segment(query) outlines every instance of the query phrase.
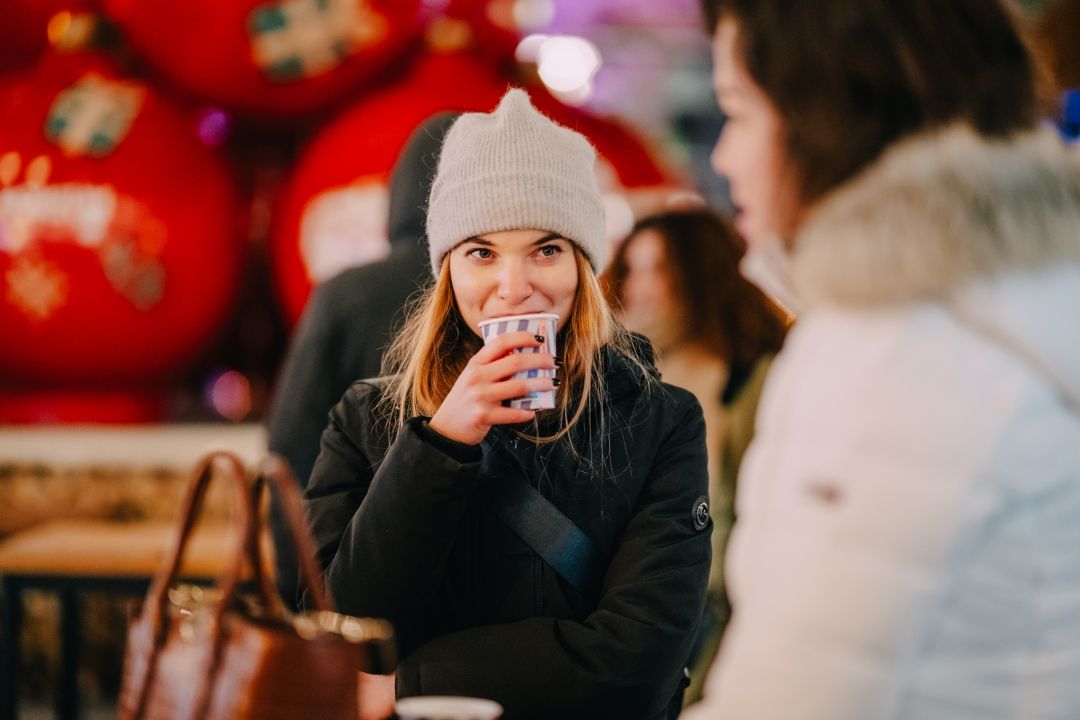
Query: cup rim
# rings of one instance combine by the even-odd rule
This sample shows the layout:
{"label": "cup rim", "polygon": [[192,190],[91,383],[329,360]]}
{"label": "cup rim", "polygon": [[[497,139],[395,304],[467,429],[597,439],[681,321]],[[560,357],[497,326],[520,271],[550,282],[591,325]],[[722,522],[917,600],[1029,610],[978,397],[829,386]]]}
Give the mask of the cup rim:
{"label": "cup rim", "polygon": [[499,322],[505,322],[525,319],[546,318],[552,318],[557,322],[560,316],[553,313],[532,313],[526,314],[507,316],[503,316],[478,322],[478,327],[482,328],[488,325]]}
{"label": "cup rim", "polygon": [[433,695],[429,696],[417,696],[399,699],[395,704],[395,712],[399,715],[406,713],[424,718],[426,712],[445,712],[448,706],[455,712],[467,712],[489,714],[493,717],[499,717],[503,711],[503,707],[498,703],[488,699],[462,696]]}

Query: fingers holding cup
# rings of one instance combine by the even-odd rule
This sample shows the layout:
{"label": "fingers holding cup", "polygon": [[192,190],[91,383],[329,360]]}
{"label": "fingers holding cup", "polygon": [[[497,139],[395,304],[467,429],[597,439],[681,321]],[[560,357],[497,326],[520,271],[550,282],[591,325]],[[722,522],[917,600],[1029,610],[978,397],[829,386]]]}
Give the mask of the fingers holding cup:
{"label": "fingers holding cup", "polygon": [[[556,335],[559,316],[549,313],[530,314],[498,318],[480,323],[480,331],[486,345],[504,342],[496,339],[512,333],[528,333],[534,336],[535,343],[516,347],[512,352],[549,355],[553,359],[557,352]],[[505,404],[509,407],[524,410],[551,409],[555,407],[555,383],[551,383],[551,389],[533,389],[528,393],[509,399]],[[553,361],[543,357],[533,366],[517,370],[512,377],[519,380],[554,379],[556,372]],[[538,388],[541,384],[534,384],[523,388]],[[534,363],[522,363],[529,366]]]}

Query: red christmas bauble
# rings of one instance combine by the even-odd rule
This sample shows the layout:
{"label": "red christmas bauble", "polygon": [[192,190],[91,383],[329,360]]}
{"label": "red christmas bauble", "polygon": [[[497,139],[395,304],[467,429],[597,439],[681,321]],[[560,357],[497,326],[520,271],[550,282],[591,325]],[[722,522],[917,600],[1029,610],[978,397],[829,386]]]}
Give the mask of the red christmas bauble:
{"label": "red christmas bauble", "polygon": [[[539,84],[528,88],[533,104],[542,112],[557,122],[584,135],[596,148],[601,162],[609,165],[615,176],[614,180],[617,187],[628,190],[665,185],[673,181],[670,174],[653,156],[646,146],[630,128],[615,119],[601,117],[562,103]],[[602,191],[614,189],[601,187]]]}
{"label": "red christmas bauble", "polygon": [[232,178],[223,161],[199,139],[184,114],[146,85],[120,76],[106,61],[92,56],[47,56],[34,70],[0,80],[0,116],[5,118],[0,143],[0,290],[0,394],[31,390],[130,388],[150,386],[184,367],[205,348],[231,308],[243,251],[236,231],[238,210]]}
{"label": "red christmas bauble", "polygon": [[465,22],[469,29],[471,51],[497,63],[513,63],[515,51],[521,36],[514,14],[515,0],[450,0],[443,11],[444,17]]}
{"label": "red christmas bauble", "polygon": [[56,4],[50,0],[7,0],[4,5],[3,19],[0,23],[0,70],[5,70],[32,62],[43,51],[47,44],[46,26],[53,11],[52,6]]}
{"label": "red christmas bauble", "polygon": [[179,86],[203,98],[233,110],[255,114],[292,116],[319,109],[388,68],[408,47],[419,29],[419,0],[165,0],[103,0],[106,9],[149,63]]}
{"label": "red christmas bauble", "polygon": [[454,53],[421,55],[409,74],[392,85],[364,97],[323,128],[305,148],[278,203],[272,239],[272,257],[277,291],[288,321],[297,321],[313,286],[345,268],[381,259],[390,250],[386,235],[388,178],[398,155],[413,130],[431,115],[448,110],[486,110],[495,106],[508,83],[472,56]]}

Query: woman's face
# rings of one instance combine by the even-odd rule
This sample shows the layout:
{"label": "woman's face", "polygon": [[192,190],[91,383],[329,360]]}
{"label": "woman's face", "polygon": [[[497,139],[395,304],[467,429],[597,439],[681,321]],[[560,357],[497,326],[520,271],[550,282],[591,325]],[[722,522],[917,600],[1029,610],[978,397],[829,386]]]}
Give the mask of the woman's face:
{"label": "woman's face", "polygon": [[479,335],[479,322],[504,316],[532,313],[553,313],[559,316],[559,330],[563,328],[568,320],[575,300],[578,283],[578,271],[571,242],[547,231],[524,229],[487,233],[465,241],[454,248],[449,255],[451,284],[459,311],[470,328]]}
{"label": "woman's face", "polygon": [[771,101],[749,76],[739,55],[737,41],[738,28],[734,20],[724,19],[719,24],[713,41],[714,85],[719,105],[726,118],[719,140],[711,158],[714,169],[729,180],[733,201],[737,209],[734,226],[749,244],[755,244],[772,235],[790,236],[796,225],[799,205],[795,176],[784,150],[782,118]]}
{"label": "woman's face", "polygon": [[621,286],[620,298],[622,307],[622,320],[628,329],[644,334],[659,347],[663,348],[682,331],[679,303],[673,291],[665,241],[655,229],[644,229],[627,239],[623,257],[626,267],[626,273]]}

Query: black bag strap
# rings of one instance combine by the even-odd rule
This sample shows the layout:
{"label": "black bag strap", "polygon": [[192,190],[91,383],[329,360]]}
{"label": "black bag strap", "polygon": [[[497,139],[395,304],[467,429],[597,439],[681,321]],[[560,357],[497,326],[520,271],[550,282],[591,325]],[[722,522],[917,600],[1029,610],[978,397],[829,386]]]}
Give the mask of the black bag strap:
{"label": "black bag strap", "polygon": [[599,553],[590,538],[524,478],[516,476],[502,478],[492,484],[493,490],[491,506],[498,517],[562,577],[583,594],[589,595],[599,583],[603,570],[603,563]]}

